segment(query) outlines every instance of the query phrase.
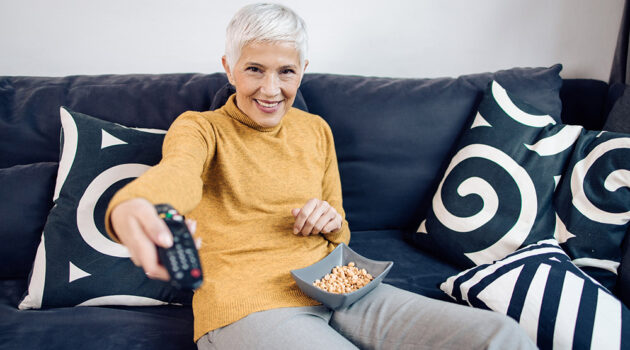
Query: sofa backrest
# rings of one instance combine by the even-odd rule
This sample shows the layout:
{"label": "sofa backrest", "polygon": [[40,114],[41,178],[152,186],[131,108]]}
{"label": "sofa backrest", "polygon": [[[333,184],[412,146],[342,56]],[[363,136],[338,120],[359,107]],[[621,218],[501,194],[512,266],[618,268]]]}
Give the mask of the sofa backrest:
{"label": "sofa backrest", "polygon": [[353,231],[397,229],[408,230],[417,228],[428,207],[439,177],[454,144],[467,122],[476,112],[476,108],[488,83],[495,79],[521,99],[559,120],[562,108],[559,93],[562,83],[559,75],[560,65],[549,68],[513,69],[492,73],[469,75],[456,78],[426,79],[395,79],[323,74],[313,74],[304,78],[301,90],[310,113],[321,115],[330,124],[335,138],[347,218]]}
{"label": "sofa backrest", "polygon": [[[592,80],[565,80],[564,85],[559,76],[561,65],[548,68],[517,68],[497,72],[467,75],[456,78],[422,79],[401,79],[321,74],[306,74],[302,83],[299,104],[305,104],[305,109],[326,119],[334,132],[340,166],[346,211],[353,231],[413,228],[428,206],[437,176],[449,155],[452,144],[475,109],[484,88],[494,78],[520,98],[559,119],[563,111],[568,122],[598,127],[603,120],[599,114],[593,119],[594,110],[603,112],[602,98],[607,92],[607,84]],[[179,114],[187,110],[206,110],[218,105],[229,95],[225,73],[200,74],[117,75],[53,77],[0,77],[0,168],[39,162],[56,162],[59,157],[59,106],[66,106],[74,110],[128,126],[166,129]],[[587,111],[580,106],[592,106]]]}
{"label": "sofa backrest", "polygon": [[[604,124],[606,113],[612,103],[606,82],[585,79],[559,79],[561,66],[557,65],[549,68],[513,69],[491,73],[468,75],[457,78],[423,79],[397,79],[325,74],[306,74],[295,106],[322,116],[330,125],[334,133],[344,196],[344,204],[353,233],[374,230],[406,230],[415,229],[429,204],[440,173],[450,155],[452,145],[474,113],[486,85],[494,79],[521,99],[565,123],[578,124],[597,131]],[[0,278],[25,278],[31,266],[47,213],[53,202],[41,203],[52,191],[59,152],[60,125],[59,106],[66,106],[76,111],[127,126],[166,129],[178,115],[187,110],[205,110],[221,105],[231,92],[224,73],[207,74],[112,75],[96,76],[42,77],[0,77],[0,170],[15,167],[3,173],[3,184],[12,183],[10,191],[16,190],[24,182],[38,182],[38,187],[30,183],[28,191],[4,193],[0,199],[12,201],[2,212],[4,217],[16,218],[11,225],[23,227],[20,245],[7,245],[5,249],[13,249],[16,254],[0,254],[4,260],[13,259],[15,263],[0,271]],[[0,233],[3,240],[16,238],[15,230],[9,227]],[[24,176],[24,170],[13,166],[32,164],[27,170],[28,180]],[[27,220],[29,225],[21,225],[20,220]],[[24,207],[19,206],[27,196]]]}
{"label": "sofa backrest", "polygon": [[202,74],[119,75],[51,77],[0,77],[0,159],[0,168],[45,161],[59,161],[60,122],[59,111],[60,106],[66,106],[73,110],[106,120],[116,122],[127,126],[166,129],[179,114],[187,110],[208,110],[217,91],[227,83],[226,74],[217,73],[208,75]]}

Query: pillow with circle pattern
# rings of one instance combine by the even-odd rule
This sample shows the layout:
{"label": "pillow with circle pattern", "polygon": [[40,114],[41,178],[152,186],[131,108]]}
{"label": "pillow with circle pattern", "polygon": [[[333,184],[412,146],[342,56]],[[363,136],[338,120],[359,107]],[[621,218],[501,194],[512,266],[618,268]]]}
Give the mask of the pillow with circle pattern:
{"label": "pillow with circle pattern", "polygon": [[61,153],[53,199],[54,205],[48,216],[29,279],[28,291],[19,306],[20,310],[72,306],[99,305],[159,305],[169,303],[190,304],[193,293],[179,291],[168,283],[149,279],[140,268],[133,264],[125,247],[111,240],[106,233],[104,225],[105,210],[110,199],[116,191],[161,160],[161,147],[165,131],[160,130],[131,128],[91,117],[62,107],[60,111],[62,128]]}

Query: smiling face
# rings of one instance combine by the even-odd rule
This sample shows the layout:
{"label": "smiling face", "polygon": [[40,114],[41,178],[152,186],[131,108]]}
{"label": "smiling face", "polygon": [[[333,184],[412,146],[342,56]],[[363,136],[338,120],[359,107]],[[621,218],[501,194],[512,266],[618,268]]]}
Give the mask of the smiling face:
{"label": "smiling face", "polygon": [[236,89],[236,103],[239,109],[258,124],[264,127],[272,127],[278,125],[293,103],[307,63],[302,67],[300,66],[299,53],[293,44],[286,42],[276,43],[249,43],[242,48],[240,57],[233,67],[229,67],[224,55],[222,62],[230,82]]}

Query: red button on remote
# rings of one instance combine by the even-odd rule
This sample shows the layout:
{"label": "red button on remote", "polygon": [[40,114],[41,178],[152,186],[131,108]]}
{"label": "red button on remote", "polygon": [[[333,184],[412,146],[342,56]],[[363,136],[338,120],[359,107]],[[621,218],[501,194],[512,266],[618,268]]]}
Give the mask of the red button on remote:
{"label": "red button on remote", "polygon": [[190,271],[191,276],[195,277],[193,278],[198,278],[201,274],[201,273],[200,269],[195,268]]}

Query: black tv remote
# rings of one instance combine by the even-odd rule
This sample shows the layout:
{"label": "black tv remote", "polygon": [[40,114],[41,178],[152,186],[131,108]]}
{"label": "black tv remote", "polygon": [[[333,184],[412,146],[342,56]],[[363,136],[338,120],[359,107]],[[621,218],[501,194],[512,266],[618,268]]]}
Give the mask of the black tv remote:
{"label": "black tv remote", "polygon": [[187,289],[194,290],[201,286],[203,279],[203,275],[199,257],[194,240],[185,222],[184,216],[179,214],[173,207],[167,204],[159,204],[155,206],[159,216],[164,220],[173,236],[173,245],[169,248],[164,248],[157,245],[158,255],[161,262],[166,268],[170,276],[171,284],[180,289]]}

